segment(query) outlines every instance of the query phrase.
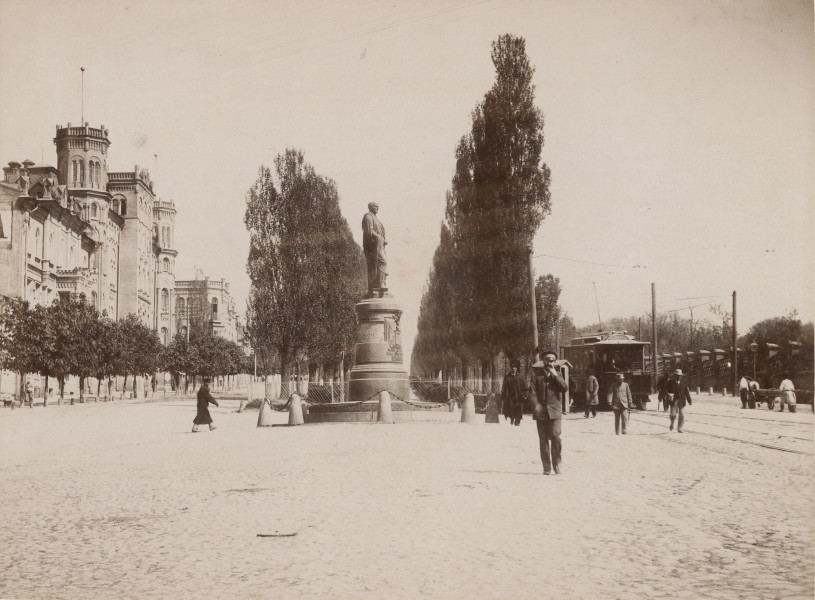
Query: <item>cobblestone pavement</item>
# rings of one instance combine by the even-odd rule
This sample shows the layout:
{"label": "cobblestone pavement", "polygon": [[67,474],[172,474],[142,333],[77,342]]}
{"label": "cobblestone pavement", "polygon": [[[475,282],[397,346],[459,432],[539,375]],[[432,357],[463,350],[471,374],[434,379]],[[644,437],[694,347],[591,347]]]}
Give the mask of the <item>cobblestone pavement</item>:
{"label": "cobblestone pavement", "polygon": [[[535,424],[526,416],[520,426],[452,423],[336,424],[257,428],[257,411],[236,413],[237,402],[224,402],[212,411],[218,430],[190,434],[195,400],[137,404],[96,404],[0,411],[0,598],[468,598],[771,599],[812,598],[815,573],[813,415],[809,405],[796,414],[740,409],[738,399],[699,396],[688,410],[685,433],[668,432],[666,414],[652,410],[632,415],[629,436],[615,436],[609,413],[585,420],[581,413],[565,419],[563,475],[543,476],[538,457]],[[276,422],[284,423],[287,415],[275,412]]]}

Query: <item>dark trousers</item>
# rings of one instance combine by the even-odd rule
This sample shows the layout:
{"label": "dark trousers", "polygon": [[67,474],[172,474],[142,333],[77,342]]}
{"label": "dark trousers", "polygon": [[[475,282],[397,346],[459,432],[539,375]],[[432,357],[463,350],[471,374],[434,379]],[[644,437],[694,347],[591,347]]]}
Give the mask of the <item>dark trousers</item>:
{"label": "dark trousers", "polygon": [[585,409],[585,416],[588,417],[590,413],[594,416],[596,416],[596,411],[597,405],[592,405],[588,403],[587,402]]}
{"label": "dark trousers", "polygon": [[550,472],[552,465],[559,465],[561,461],[561,456],[562,446],[560,437],[562,429],[561,426],[561,419],[551,419],[547,417],[536,421],[540,447],[540,453],[544,471],[546,473]]}

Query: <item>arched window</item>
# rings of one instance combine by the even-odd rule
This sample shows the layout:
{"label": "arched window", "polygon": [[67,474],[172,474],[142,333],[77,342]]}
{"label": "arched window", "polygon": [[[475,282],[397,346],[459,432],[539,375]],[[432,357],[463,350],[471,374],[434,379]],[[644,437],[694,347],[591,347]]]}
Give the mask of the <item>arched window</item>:
{"label": "arched window", "polygon": [[95,219],[98,218],[98,207],[96,203],[95,202],[91,204],[91,218]]}
{"label": "arched window", "polygon": [[167,338],[168,334],[168,332],[167,328],[162,327],[161,330],[161,338],[162,344],[166,346],[168,342]]}
{"label": "arched window", "polygon": [[91,301],[93,306],[98,309],[98,297],[96,292],[92,290],[91,297]]}
{"label": "arched window", "polygon": [[161,296],[161,305],[162,311],[167,312],[169,309],[169,294],[167,288],[162,289]]}
{"label": "arched window", "polygon": [[169,272],[169,259],[165,257],[162,261],[162,271],[167,272]]}
{"label": "arched window", "polygon": [[176,318],[180,319],[185,318],[186,314],[186,305],[184,297],[179,297],[176,301]]}
{"label": "arched window", "polygon": [[217,321],[218,317],[218,302],[217,298],[213,297],[212,300],[211,304],[212,310],[212,319]]}
{"label": "arched window", "polygon": [[78,159],[78,181],[81,187],[84,187],[85,177],[85,168],[84,161]]}
{"label": "arched window", "polygon": [[47,249],[48,259],[53,261],[54,259],[53,252],[54,254],[54,235],[52,232],[49,236],[48,247]]}
{"label": "arched window", "polygon": [[79,173],[78,166],[78,162],[79,161],[73,160],[71,164],[71,180],[74,185],[75,185],[78,180]]}
{"label": "arched window", "polygon": [[125,198],[121,199],[121,210],[120,215],[124,216],[125,215],[127,214],[127,202]]}
{"label": "arched window", "polygon": [[157,224],[154,224],[153,229],[153,242],[157,244],[159,243],[159,229]]}
{"label": "arched window", "polygon": [[119,213],[119,201],[118,199],[114,199],[112,203],[112,210],[117,213]]}

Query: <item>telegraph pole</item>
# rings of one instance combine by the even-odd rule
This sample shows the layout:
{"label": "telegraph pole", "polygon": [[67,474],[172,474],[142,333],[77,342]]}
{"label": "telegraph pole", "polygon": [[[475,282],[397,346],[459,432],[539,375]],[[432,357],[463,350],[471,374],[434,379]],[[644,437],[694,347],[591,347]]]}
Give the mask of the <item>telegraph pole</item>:
{"label": "telegraph pole", "polygon": [[652,358],[653,384],[653,389],[657,389],[658,374],[657,355],[657,337],[656,314],[656,306],[655,283],[651,283],[652,307]]}
{"label": "telegraph pole", "polygon": [[733,382],[732,395],[735,396],[738,394],[738,383],[739,379],[738,374],[738,364],[737,341],[737,319],[736,321],[737,295],[735,289],[732,293],[732,311],[733,325],[732,329],[733,363]]}
{"label": "telegraph pole", "polygon": [[528,268],[529,276],[532,317],[533,333],[533,348],[537,348],[539,344],[539,339],[537,317],[535,291],[535,285],[533,273],[532,260],[533,249],[531,245],[528,248]]}

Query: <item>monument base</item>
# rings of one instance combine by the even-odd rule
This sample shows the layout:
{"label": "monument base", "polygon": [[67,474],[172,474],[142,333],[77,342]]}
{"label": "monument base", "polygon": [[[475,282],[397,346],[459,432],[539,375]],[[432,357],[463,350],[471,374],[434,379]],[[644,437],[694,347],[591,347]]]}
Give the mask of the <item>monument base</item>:
{"label": "monument base", "polygon": [[376,401],[380,392],[388,391],[394,401],[405,401],[410,399],[410,391],[408,373],[403,368],[400,325],[402,311],[401,306],[391,297],[387,296],[382,298],[376,297],[365,299],[355,305],[358,327],[357,342],[355,348],[355,366],[350,370],[349,385],[349,402],[354,403]]}
{"label": "monument base", "polygon": [[[326,422],[345,423],[376,423],[379,405],[378,401],[355,403],[350,402],[315,405],[310,405],[308,413],[304,417],[305,423],[322,423]],[[393,400],[391,404],[393,422],[458,422],[458,415],[450,413],[447,405],[431,405],[425,408],[419,403],[409,403]]]}

